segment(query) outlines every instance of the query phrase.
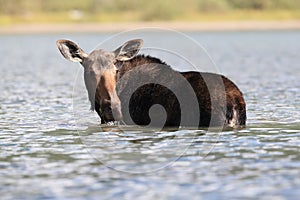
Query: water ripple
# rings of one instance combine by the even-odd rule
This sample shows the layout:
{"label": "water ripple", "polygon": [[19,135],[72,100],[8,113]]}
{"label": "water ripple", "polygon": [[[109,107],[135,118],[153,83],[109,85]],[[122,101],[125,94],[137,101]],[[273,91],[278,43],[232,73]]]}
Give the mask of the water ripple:
{"label": "water ripple", "polygon": [[[248,118],[248,128],[241,130],[218,132],[202,130],[147,131],[132,127],[107,127],[100,126],[96,115],[90,112],[86,94],[84,90],[81,97],[73,95],[74,78],[79,67],[64,63],[55,46],[55,42],[61,35],[0,36],[1,50],[6,56],[0,59],[1,78],[0,85],[0,192],[2,199],[99,199],[177,199],[297,199],[300,195],[300,153],[299,60],[300,56],[299,31],[292,32],[240,33],[192,33],[197,40],[207,46],[213,57],[224,73],[234,80],[244,93],[247,102]],[[88,47],[104,39],[106,35],[70,35],[75,40],[82,41],[81,45]],[[73,110],[73,101],[80,102],[78,110]],[[28,47],[26,51],[18,46]]]}

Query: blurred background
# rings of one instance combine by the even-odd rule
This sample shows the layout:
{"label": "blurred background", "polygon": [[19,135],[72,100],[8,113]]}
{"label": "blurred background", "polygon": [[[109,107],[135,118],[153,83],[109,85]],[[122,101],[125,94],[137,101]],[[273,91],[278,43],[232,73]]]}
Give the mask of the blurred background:
{"label": "blurred background", "polygon": [[63,0],[0,0],[0,25],[7,25],[29,23],[58,23],[113,22],[129,22],[162,21],[190,21],[194,22],[203,21],[219,21],[252,20],[296,20],[300,19],[300,0],[179,0],[175,1],[169,0],[150,0],[152,1],[139,0]]}

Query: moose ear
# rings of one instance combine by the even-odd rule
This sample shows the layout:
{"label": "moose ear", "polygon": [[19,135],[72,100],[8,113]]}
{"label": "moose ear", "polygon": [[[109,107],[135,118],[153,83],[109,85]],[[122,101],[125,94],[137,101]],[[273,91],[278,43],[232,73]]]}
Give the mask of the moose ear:
{"label": "moose ear", "polygon": [[58,48],[63,56],[68,60],[74,62],[82,62],[84,58],[86,58],[88,55],[75,43],[71,41],[67,40],[58,40],[56,43]]}
{"label": "moose ear", "polygon": [[141,39],[136,39],[128,41],[121,46],[117,49],[114,52],[116,59],[120,61],[126,61],[131,59],[135,56],[136,56],[140,49],[141,49],[143,42],[143,40]]}

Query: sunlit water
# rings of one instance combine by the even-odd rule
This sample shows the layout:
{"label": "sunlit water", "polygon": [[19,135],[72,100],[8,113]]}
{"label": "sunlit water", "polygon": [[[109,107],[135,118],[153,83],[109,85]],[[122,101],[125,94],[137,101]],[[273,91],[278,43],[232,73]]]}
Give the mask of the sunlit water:
{"label": "sunlit water", "polygon": [[[80,66],[64,60],[55,46],[55,40],[62,38],[71,38],[88,51],[112,34],[52,35],[0,36],[0,72],[0,191],[1,199],[60,199],[64,198],[111,199],[222,199],[236,198],[263,199],[298,199],[300,195],[300,58],[300,31],[285,31],[283,32],[241,32],[195,33],[188,34],[204,46],[218,66],[220,72],[232,79],[244,93],[247,104],[248,124],[246,129],[233,131],[195,130],[163,131],[139,130],[133,127],[101,127],[95,114],[88,111],[89,107],[86,93],[81,94],[85,104],[82,107],[87,117],[77,116],[73,110],[74,97],[73,87],[77,85],[84,87],[83,82],[74,80],[83,73]],[[179,41],[174,41],[174,45],[180,45]]]}

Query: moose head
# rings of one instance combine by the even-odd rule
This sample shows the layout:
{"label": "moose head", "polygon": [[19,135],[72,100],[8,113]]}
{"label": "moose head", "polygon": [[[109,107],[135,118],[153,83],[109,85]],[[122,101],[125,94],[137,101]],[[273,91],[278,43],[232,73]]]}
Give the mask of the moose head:
{"label": "moose head", "polygon": [[114,51],[112,52],[107,52],[103,50],[95,50],[88,54],[83,51],[77,44],[69,40],[58,40],[57,43],[58,48],[63,56],[68,60],[74,62],[79,62],[83,66],[84,70],[84,79],[89,99],[91,103],[91,110],[95,110],[101,118],[101,122],[105,123],[113,121],[118,121],[122,120],[121,103],[116,90],[117,78],[117,74],[118,70],[115,64],[118,61],[126,61],[130,60],[135,57],[141,48],[143,40],[139,39],[136,39],[128,41]]}

